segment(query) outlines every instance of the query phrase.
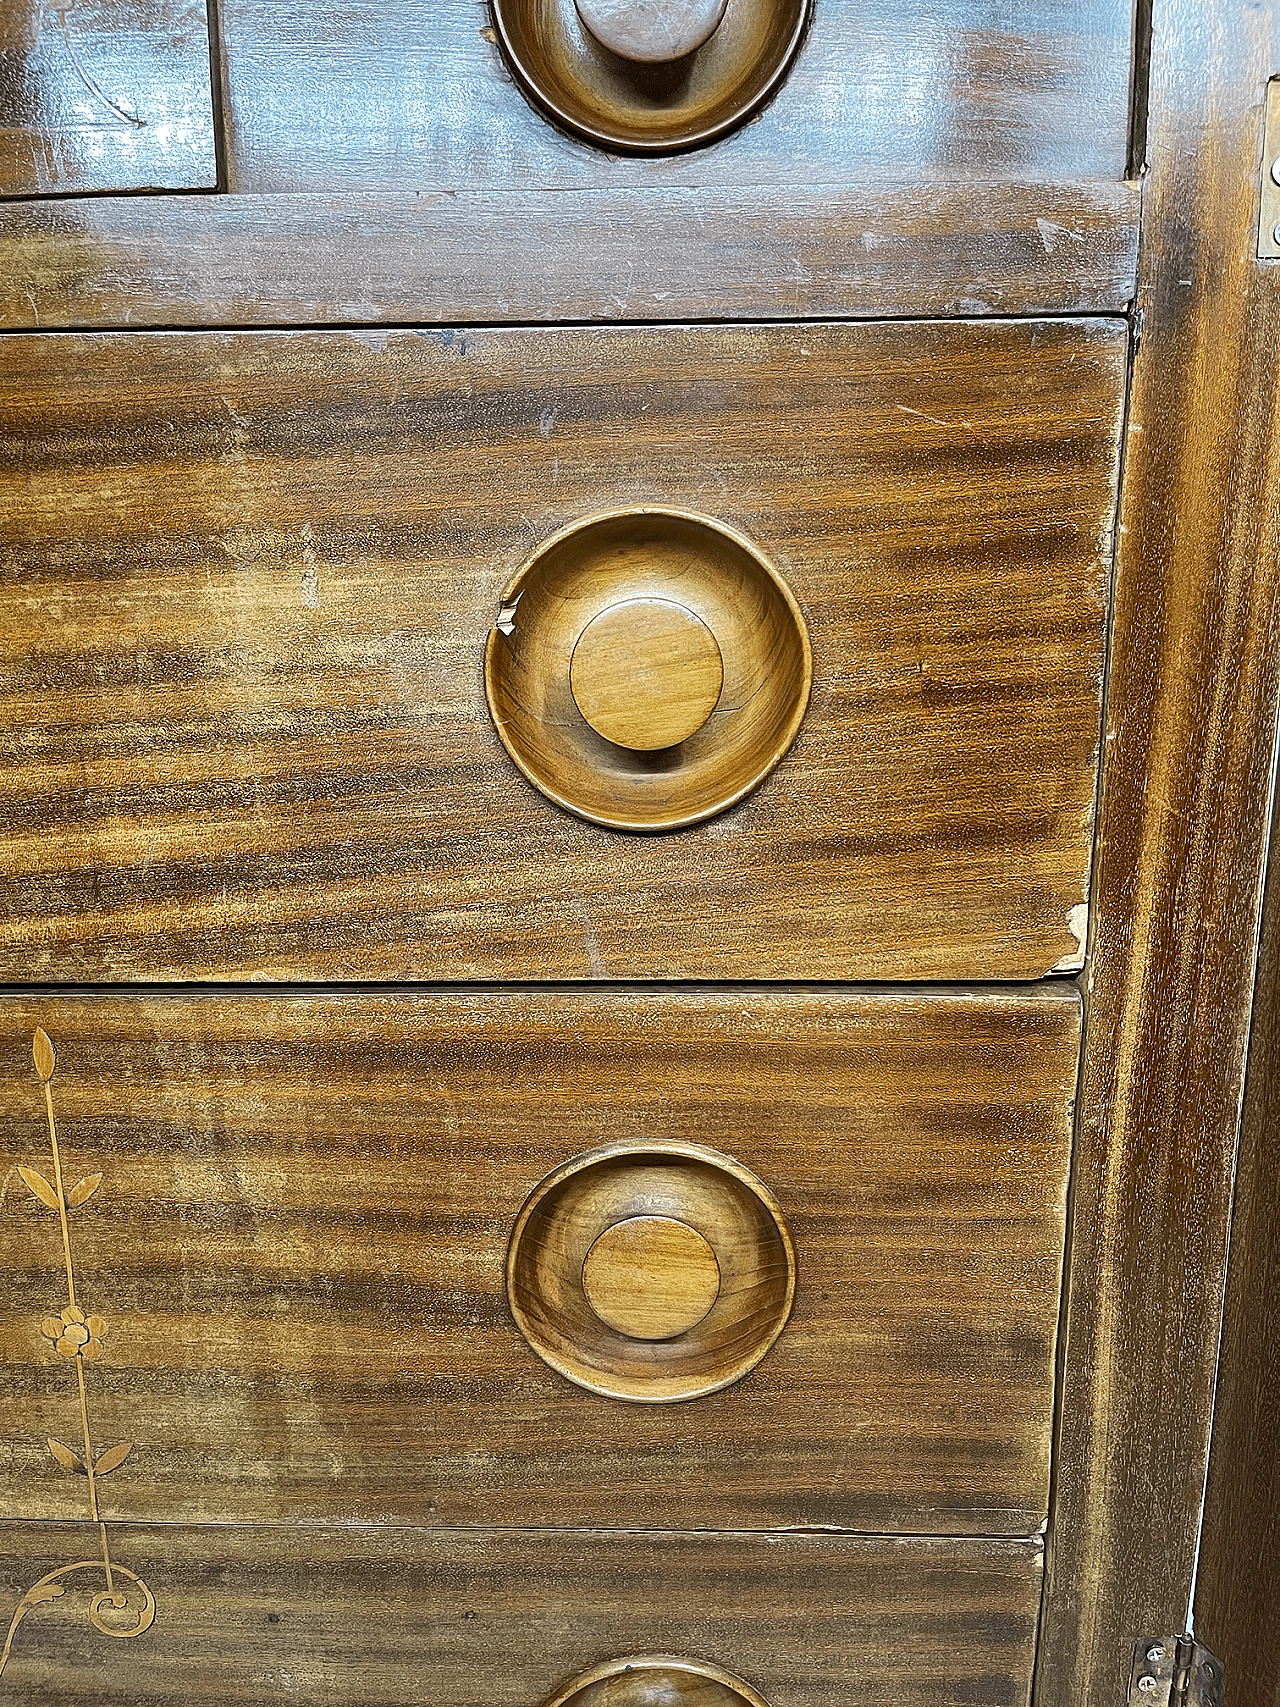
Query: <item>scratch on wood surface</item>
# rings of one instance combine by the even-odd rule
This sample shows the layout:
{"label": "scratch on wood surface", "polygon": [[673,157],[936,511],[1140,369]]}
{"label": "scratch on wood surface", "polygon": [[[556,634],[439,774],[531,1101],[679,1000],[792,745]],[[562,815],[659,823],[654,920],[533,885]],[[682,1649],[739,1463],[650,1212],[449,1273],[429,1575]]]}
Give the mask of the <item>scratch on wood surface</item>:
{"label": "scratch on wood surface", "polygon": [[584,945],[588,957],[593,978],[607,978],[607,972],[601,955],[598,935],[583,904],[579,901],[575,900],[570,903],[572,912],[582,928]]}

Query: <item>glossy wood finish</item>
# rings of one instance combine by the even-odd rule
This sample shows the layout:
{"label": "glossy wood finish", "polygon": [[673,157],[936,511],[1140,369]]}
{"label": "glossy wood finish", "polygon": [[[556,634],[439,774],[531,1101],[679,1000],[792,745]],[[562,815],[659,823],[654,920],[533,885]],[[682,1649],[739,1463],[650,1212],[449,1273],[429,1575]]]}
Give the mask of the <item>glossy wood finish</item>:
{"label": "glossy wood finish", "polygon": [[1060,1452],[1039,1685],[1041,1707],[1114,1707],[1124,1700],[1132,1644],[1142,1633],[1185,1629],[1197,1540],[1216,1359],[1280,670],[1275,616],[1280,585],[1275,394],[1280,339],[1280,273],[1255,258],[1264,85],[1280,63],[1280,17],[1272,0],[1155,0],[1142,321],[1132,400],[1101,807],[1100,846],[1072,1228]]}
{"label": "glossy wood finish", "polygon": [[624,830],[667,831],[706,821],[746,798],[785,758],[801,728],[812,690],[813,658],[805,620],[783,576],[755,544],[719,519],[645,505],[575,522],[543,542],[503,589],[485,648],[485,693],[496,730],[521,773],[550,799],[598,824]]}
{"label": "glossy wood finish", "polygon": [[[884,179],[1021,178],[1056,184],[1074,178],[1120,179],[1127,157],[1132,0],[939,0],[923,9],[913,0],[822,0],[796,63],[758,119],[714,145],[686,156],[645,160],[613,156],[562,131],[528,103],[513,82],[486,7],[468,0],[221,0],[231,187],[237,191],[439,190],[596,187],[616,193],[646,185],[862,185]],[[740,10],[761,0],[734,0]],[[947,217],[935,195],[934,214]]]}
{"label": "glossy wood finish", "polygon": [[606,1662],[577,1679],[557,1695],[547,1707],[768,1707],[765,1702],[748,1684],[716,1667],[674,1656],[633,1656]]}
{"label": "glossy wood finish", "polygon": [[[729,14],[720,6],[635,3],[623,8],[602,0],[518,0],[490,0],[500,42],[519,84],[548,117],[599,146],[623,152],[664,153],[704,146],[743,123],[786,78],[805,33],[811,10],[810,0],[736,0]],[[606,33],[603,43],[591,29],[592,18]]]}
{"label": "glossy wood finish", "polygon": [[213,188],[217,181],[208,33],[204,0],[0,0],[0,197],[131,190]]}
{"label": "glossy wood finish", "polygon": [[785,187],[683,191],[628,189],[623,220],[611,191],[348,195],[185,197],[0,207],[0,327],[148,326],[616,320],[657,321],[1105,312],[1125,308],[1134,291],[1139,187],[1114,181],[1021,184],[950,179],[931,185]]}
{"label": "glossy wood finish", "polygon": [[536,1187],[516,1221],[507,1258],[507,1295],[514,1319],[531,1346],[551,1367],[594,1393],[634,1403],[661,1404],[699,1399],[740,1381],[756,1367],[783,1331],[791,1314],[796,1286],[796,1252],[784,1213],[768,1186],[733,1158],[706,1146],[620,1141],[571,1159]]}
{"label": "glossy wood finish", "polygon": [[[160,1605],[154,1626],[136,1641],[110,1641],[89,1626],[84,1603],[103,1578],[82,1572],[61,1600],[34,1609],[19,1630],[3,1686],[25,1707],[132,1707],[137,1701],[180,1701],[190,1707],[275,1706],[283,1699],[352,1707],[536,1707],[600,1660],[664,1648],[749,1677],[771,1707],[847,1707],[851,1664],[858,1669],[858,1707],[935,1707],[947,1700],[1017,1707],[1026,1701],[1041,1571],[1039,1542],[921,1541],[824,1536],[647,1535],[340,1528],[131,1527],[113,1527],[113,1549],[154,1587]],[[93,1556],[98,1536],[89,1525],[0,1525],[0,1609],[12,1605],[53,1562]]]}
{"label": "glossy wood finish", "polygon": [[[9,979],[584,977],[1030,978],[1080,965],[1088,875],[1125,328],[1111,322],[283,335],[22,337],[4,345],[0,422],[22,451],[3,484],[1,623],[10,642],[0,687],[4,877],[21,903],[1,922],[0,974]],[[679,836],[633,837],[585,823],[544,800],[512,767],[484,709],[480,655],[511,571],[556,528],[611,503],[703,506],[712,492],[718,514],[775,562],[804,610],[813,646],[816,692],[786,763],[734,811]]]}
{"label": "glossy wood finish", "polygon": [[1273,809],[1261,950],[1254,1002],[1231,1237],[1226,1310],[1215,1397],[1207,1498],[1195,1580],[1195,1626],[1200,1636],[1226,1664],[1231,1702],[1255,1707],[1280,1707],[1280,1596],[1277,1592],[1276,1561],[1280,1554],[1280,1298],[1280,822]]}
{"label": "glossy wood finish", "polygon": [[[85,1370],[91,1455],[131,1442],[131,1455],[96,1485],[105,1520],[579,1525],[755,1529],[835,1525],[865,1531],[1032,1534],[1046,1515],[1057,1302],[1079,1014],[1073,990],[1059,985],[1023,993],[652,990],[324,995],[46,995],[2,1003],[6,1194],[0,1219],[4,1433],[14,1446],[0,1466],[1,1509],[14,1518],[84,1517],[89,1489],[48,1447],[80,1439],[75,1368],[44,1337],[42,1320],[66,1300],[58,1217],[12,1167],[50,1174],[48,1112],[30,1049],[40,1023],[59,1050],[51,1092],[65,1184],[101,1175],[93,1196],[70,1213],[77,1305],[107,1321],[103,1353]],[[798,1282],[790,1322],[761,1364],[732,1388],[680,1405],[634,1405],[596,1396],[556,1375],[526,1344],[508,1313],[503,1263],[522,1203],[553,1168],[621,1133],[633,1143],[705,1145],[731,1155],[772,1189],[795,1241]],[[639,1630],[581,1661],[646,1649],[707,1650]]]}

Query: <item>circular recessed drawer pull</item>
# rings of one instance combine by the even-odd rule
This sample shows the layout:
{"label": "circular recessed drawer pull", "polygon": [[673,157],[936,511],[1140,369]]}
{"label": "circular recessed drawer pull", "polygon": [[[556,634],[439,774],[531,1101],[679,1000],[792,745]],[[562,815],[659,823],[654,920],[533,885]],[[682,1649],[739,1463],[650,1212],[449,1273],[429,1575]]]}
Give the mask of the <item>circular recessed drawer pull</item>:
{"label": "circular recessed drawer pull", "polygon": [[746,1683],[711,1664],[666,1655],[646,1655],[614,1660],[581,1675],[547,1703],[547,1707],[767,1707],[761,1696]]}
{"label": "circular recessed drawer pull", "polygon": [[680,59],[697,50],[713,35],[724,17],[727,0],[575,0],[578,14],[592,35],[606,48],[623,58],[645,63],[660,63]]}
{"label": "circular recessed drawer pull", "polygon": [[731,1385],[753,1369],[784,1329],[794,1297],[795,1253],[780,1207],[763,1182],[730,1157],[694,1144],[611,1144],[568,1161],[537,1186],[515,1222],[507,1257],[507,1291],[514,1319],[535,1353],[569,1380],[602,1395],[643,1403],[666,1403],[698,1397]]}
{"label": "circular recessed drawer pull", "polygon": [[781,761],[798,732],[811,690],[812,662],[804,618],[780,575],[751,542],[718,521],[676,510],[641,508],[615,511],[574,524],[542,544],[507,585],[486,649],[485,680],[488,705],[501,739],[523,774],[557,804],[612,829],[666,831],[705,820],[745,797]]}
{"label": "circular recessed drawer pull", "polygon": [[612,149],[640,153],[669,153],[708,143],[739,125],[764,102],[784,78],[802,40],[813,0],[535,0],[490,0],[501,45],[522,88],[550,117],[591,141]]}

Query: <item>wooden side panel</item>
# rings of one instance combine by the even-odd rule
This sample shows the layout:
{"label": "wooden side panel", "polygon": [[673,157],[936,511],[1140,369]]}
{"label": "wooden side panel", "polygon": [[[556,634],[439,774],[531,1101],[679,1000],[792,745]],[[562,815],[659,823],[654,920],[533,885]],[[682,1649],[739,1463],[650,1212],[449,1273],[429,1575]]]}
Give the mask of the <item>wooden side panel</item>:
{"label": "wooden side panel", "polygon": [[[68,1213],[79,1306],[100,1346],[85,1369],[93,1456],[132,1442],[127,1462],[98,1478],[95,1496],[105,1517],[197,1521],[389,1521],[758,1529],[834,1525],[866,1531],[1029,1533],[1044,1522],[1078,1004],[1070,989],[1018,995],[683,991],[340,997],[43,997],[4,1003],[3,1109],[11,1169],[0,1230],[6,1286],[2,1354],[7,1364],[5,1515],[72,1518],[85,1510],[86,1480],[58,1463],[49,1438],[82,1455],[75,1368],[47,1337],[67,1300],[58,1216],[37,1195],[51,1165],[46,1100],[32,1064],[33,1027],[42,1023],[59,1052],[51,1088],[65,1189],[87,1179],[91,1196]],[[524,1199],[554,1167],[608,1140],[694,1141],[737,1157],[776,1195],[796,1248],[797,1291],[790,1323],[753,1373],[716,1394],[668,1406],[627,1403],[573,1386],[532,1353],[510,1318],[503,1279],[507,1242]]]}
{"label": "wooden side panel", "polygon": [[444,195],[251,195],[89,200],[73,204],[0,206],[0,327],[13,328],[401,323],[730,320],[1108,312],[1126,308],[1135,292],[1139,186],[1102,180],[1053,184],[948,179],[945,183],[628,190],[622,218],[617,196],[607,190],[455,192]]}
{"label": "wooden side panel", "polygon": [[484,5],[475,0],[322,0],[222,0],[232,187],[244,191],[606,187],[621,192],[646,184],[805,184],[944,174],[1041,178],[1122,177],[1126,158],[1132,25],[1130,0],[941,0],[925,9],[910,0],[820,0],[808,38],[778,97],[757,119],[718,145],[663,160],[620,158],[564,135],[530,106],[508,75]]}
{"label": "wooden side panel", "polygon": [[[4,896],[0,972],[7,980],[464,977],[1029,978],[1082,963],[1125,328],[1097,321],[683,329],[21,337],[4,344],[0,412],[10,445],[0,532],[0,620],[10,640],[0,679]],[[625,503],[675,504],[737,526],[773,561],[803,606],[814,648],[815,689],[795,747],[766,784],[730,812],[681,835],[636,837],[574,819],[520,779],[484,707],[480,661],[504,583],[533,546],[570,521]]]}
{"label": "wooden side panel", "polygon": [[1264,90],[1280,63],[1280,13],[1272,0],[1155,0],[1147,205],[1141,287],[1142,337],[1134,377],[1104,763],[1095,916],[1072,1224],[1060,1457],[1039,1683],[1041,1707],[1114,1707],[1124,1700],[1133,1642],[1146,1632],[1185,1629],[1192,1587],[1218,1344],[1233,1171],[1251,997],[1280,667],[1276,614],[1280,577],[1280,447],[1275,406],[1280,340],[1280,271],[1256,258]]}
{"label": "wooden side panel", "polygon": [[217,182],[208,28],[204,0],[17,0],[0,0],[0,196],[41,196],[88,192],[213,188]]}
{"label": "wooden side panel", "polygon": [[1280,1600],[1275,1572],[1280,1550],[1280,1344],[1275,1329],[1280,1317],[1280,827],[1273,813],[1263,934],[1253,1013],[1231,1241],[1226,1312],[1214,1412],[1207,1501],[1195,1585],[1195,1627],[1200,1636],[1225,1663],[1232,1700],[1256,1707],[1280,1707]]}
{"label": "wooden side panel", "polygon": [[[711,1661],[755,1686],[772,1707],[843,1707],[855,1696],[861,1707],[948,1707],[981,1700],[985,1707],[1022,1707],[1027,1698],[1041,1570],[1039,1542],[915,1541],[806,1536],[442,1533],[397,1529],[255,1529],[111,1526],[112,1557],[141,1577],[158,1603],[153,1625],[135,1640],[109,1640],[88,1622],[87,1601],[103,1584],[102,1566],[69,1576],[63,1598],[36,1606],[19,1629],[3,1683],[25,1707],[133,1707],[163,1700],[203,1707],[288,1701],[336,1707],[536,1707],[574,1677],[603,1660],[656,1650]],[[63,1563],[102,1556],[99,1530],[87,1524],[0,1526],[0,1613],[5,1617],[31,1583]],[[141,1593],[120,1576],[139,1607]]]}

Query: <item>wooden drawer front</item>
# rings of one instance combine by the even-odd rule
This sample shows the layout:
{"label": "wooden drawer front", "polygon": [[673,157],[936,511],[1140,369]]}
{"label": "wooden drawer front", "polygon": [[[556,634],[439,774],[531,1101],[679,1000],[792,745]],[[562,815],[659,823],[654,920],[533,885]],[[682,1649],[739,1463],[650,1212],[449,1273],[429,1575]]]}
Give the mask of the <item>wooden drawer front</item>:
{"label": "wooden drawer front", "polygon": [[151,189],[213,189],[217,181],[209,37],[204,0],[89,0],[48,6],[41,0],[5,0],[0,7],[0,196],[37,196]]}
{"label": "wooden drawer front", "polygon": [[[85,1373],[95,1454],[132,1442],[129,1459],[97,1482],[102,1511],[113,1519],[373,1521],[749,1529],[821,1525],[931,1533],[1031,1533],[1045,1518],[1071,1097],[1080,1023],[1073,991],[1023,994],[667,992],[7,999],[3,1007],[3,1111],[14,1164],[0,1225],[6,1292],[2,1354],[9,1366],[3,1512],[25,1518],[82,1516],[86,1483],[54,1461],[49,1438],[80,1454],[75,1342],[98,1341]],[[796,1286],[790,1320],[755,1370],[707,1396],[664,1405],[603,1396],[565,1379],[530,1349],[508,1311],[503,1262],[522,1203],[551,1170],[608,1139],[705,1146],[736,1158],[772,1192],[794,1243]],[[89,1320],[63,1343],[64,1257],[57,1214],[38,1199],[52,1166],[44,1089],[31,1063],[37,1024],[59,1051],[48,1089],[60,1140],[68,1209],[79,1309]]]}
{"label": "wooden drawer front", "polygon": [[[153,1625],[135,1640],[109,1641],[88,1622],[86,1601],[102,1587],[102,1565],[67,1576],[65,1596],[32,1609],[18,1631],[3,1684],[32,1707],[79,1702],[114,1707],[164,1700],[204,1707],[288,1700],[338,1707],[543,1707],[575,1676],[617,1656],[663,1652],[711,1663],[743,1679],[774,1707],[939,1707],[979,1701],[986,1707],[1021,1707],[1028,1697],[1041,1574],[1039,1542],[889,1540],[806,1536],[758,1537],[339,1529],[128,1527],[110,1527],[111,1557],[143,1580],[157,1604]],[[87,1524],[0,1526],[0,1605],[5,1617],[31,1583],[64,1562],[102,1557],[98,1530]]]}
{"label": "wooden drawer front", "polygon": [[[4,342],[0,422],[24,449],[0,505],[0,622],[11,641],[0,679],[7,907],[0,967],[4,979],[628,977],[1031,978],[1082,960],[1125,330],[1105,320],[684,329],[21,337]],[[749,539],[793,591],[813,645],[813,691],[799,736],[777,770],[737,807],[677,835],[640,836],[581,821],[523,781],[485,710],[481,660],[505,582],[536,545],[579,518],[630,503],[707,513]]]}
{"label": "wooden drawer front", "polygon": [[[710,146],[658,160],[622,156],[565,134],[524,99],[481,6],[473,0],[437,0],[429,7],[347,0],[221,0],[231,181],[238,190],[292,191],[587,187],[619,196],[637,185],[742,185],[827,185],[988,173],[1058,182],[1074,176],[1119,179],[1126,169],[1133,22],[1130,0],[955,0],[924,10],[912,0],[819,0],[802,48],[778,92],[755,119]],[[1045,240],[1070,242],[1075,233],[1048,231]]]}

